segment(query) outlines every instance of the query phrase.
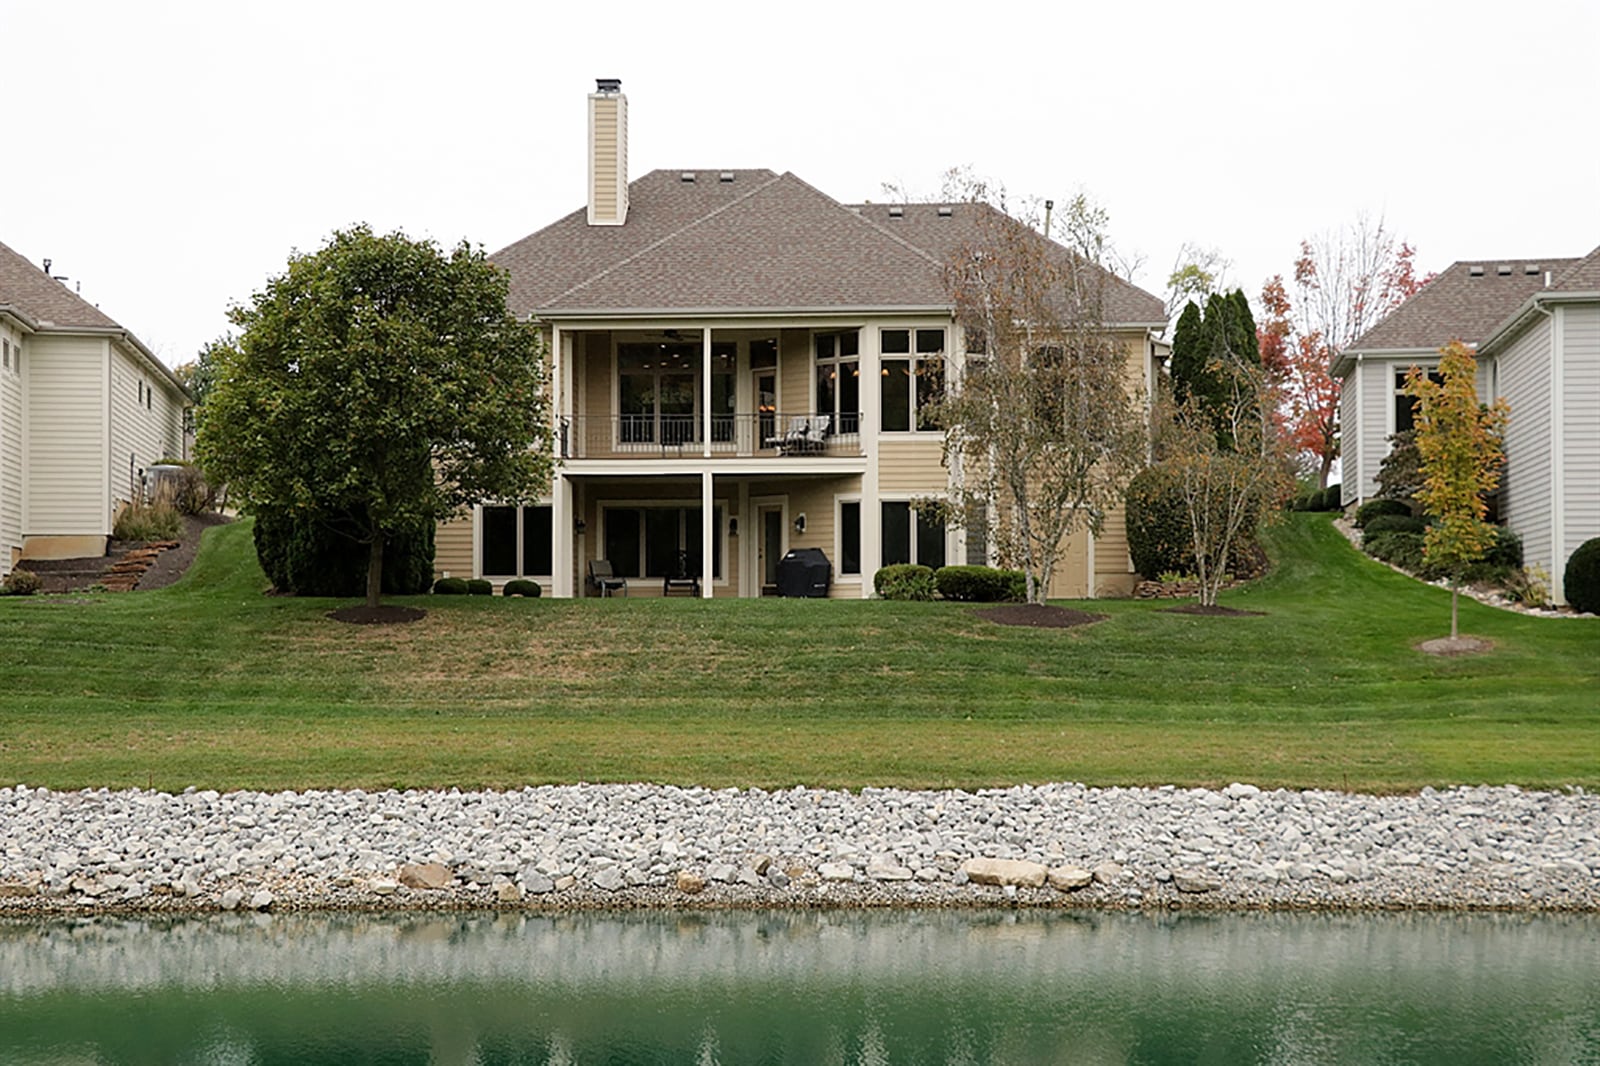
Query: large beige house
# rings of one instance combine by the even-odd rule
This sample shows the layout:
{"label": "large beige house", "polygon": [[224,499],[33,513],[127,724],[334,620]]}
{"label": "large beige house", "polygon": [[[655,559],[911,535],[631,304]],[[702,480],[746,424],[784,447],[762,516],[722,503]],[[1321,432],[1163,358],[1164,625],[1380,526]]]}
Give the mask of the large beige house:
{"label": "large beige house", "polygon": [[1551,577],[1553,597],[1565,603],[1564,570],[1570,555],[1587,539],[1600,536],[1600,247],[1583,257],[1456,262],[1335,358],[1332,373],[1341,380],[1342,498],[1346,508],[1376,495],[1378,467],[1389,451],[1391,434],[1411,428],[1414,401],[1404,393],[1404,379],[1411,366],[1434,369],[1441,346],[1458,339],[1476,351],[1478,396],[1504,398],[1510,406],[1499,505],[1500,520],[1522,537],[1526,564],[1543,568]]}
{"label": "large beige house", "polygon": [[[943,527],[911,505],[947,494],[952,474],[941,461],[943,436],[921,413],[946,378],[962,374],[966,349],[941,277],[948,257],[976,236],[984,207],[971,204],[845,205],[793,176],[764,170],[674,169],[627,181],[627,101],[616,81],[604,81],[589,95],[588,204],[490,257],[509,272],[511,310],[543,325],[551,354],[558,465],[549,498],[536,507],[483,505],[439,530],[435,568],[441,573],[492,579],[534,578],[556,597],[596,594],[587,579],[598,561],[627,579],[629,595],[661,595],[680,568],[698,577],[702,597],[756,597],[777,587],[778,561],[793,548],[820,548],[832,565],[832,597],[868,597],[881,565],[990,561],[983,531]],[[1119,517],[1097,542],[1084,535],[1071,544],[1050,595],[1071,598],[1125,592],[1134,582]],[[1160,299],[1107,275],[1106,318],[1126,346],[1130,376],[1143,389],[1155,373],[1165,315]]]}
{"label": "large beige house", "polygon": [[161,458],[183,457],[186,392],[175,376],[133,334],[8,246],[0,243],[0,574],[8,573],[21,560],[103,555],[118,510],[137,495],[146,468]]}

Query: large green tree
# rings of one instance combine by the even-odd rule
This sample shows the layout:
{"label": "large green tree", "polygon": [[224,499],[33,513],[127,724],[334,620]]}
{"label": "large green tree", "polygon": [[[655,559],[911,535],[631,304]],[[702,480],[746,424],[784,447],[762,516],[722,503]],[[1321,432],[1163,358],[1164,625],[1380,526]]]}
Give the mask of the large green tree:
{"label": "large green tree", "polygon": [[345,533],[368,546],[366,602],[379,603],[384,543],[391,531],[445,519],[477,499],[531,500],[548,485],[552,462],[544,354],[538,329],[515,318],[506,308],[507,278],[481,254],[464,243],[449,251],[398,233],[380,236],[364,225],[334,233],[318,252],[291,256],[285,270],[229,316],[241,332],[235,342],[211,350],[217,378],[201,414],[198,452],[207,470],[224,479],[243,506],[311,514],[360,514],[362,522]]}

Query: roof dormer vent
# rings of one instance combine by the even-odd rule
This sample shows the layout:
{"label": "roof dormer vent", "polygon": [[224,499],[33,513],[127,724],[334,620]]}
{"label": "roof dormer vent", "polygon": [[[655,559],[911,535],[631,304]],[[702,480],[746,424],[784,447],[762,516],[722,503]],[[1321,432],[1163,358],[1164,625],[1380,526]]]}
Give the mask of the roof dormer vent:
{"label": "roof dormer vent", "polygon": [[723,171],[719,173],[719,183],[733,183],[735,179],[735,175],[733,171]]}
{"label": "roof dormer vent", "polygon": [[1469,277],[1480,277],[1484,276],[1485,270],[1483,266],[1478,264],[1469,265]]}
{"label": "roof dormer vent", "polygon": [[953,216],[953,207],[946,205],[938,207],[937,211],[938,217],[945,218],[949,218]]}
{"label": "roof dormer vent", "polygon": [[1541,272],[1540,267],[1536,264],[1526,264],[1524,268],[1524,274],[1527,276],[1536,276]]}
{"label": "roof dormer vent", "polygon": [[888,216],[891,218],[901,218],[904,214],[904,207],[899,205],[893,205],[888,208]]}
{"label": "roof dormer vent", "polygon": [[696,180],[696,172],[685,171],[680,174],[680,181],[683,183],[694,183]]}
{"label": "roof dormer vent", "polygon": [[1504,277],[1510,276],[1512,273],[1512,267],[1508,264],[1502,264],[1497,267],[1497,275]]}

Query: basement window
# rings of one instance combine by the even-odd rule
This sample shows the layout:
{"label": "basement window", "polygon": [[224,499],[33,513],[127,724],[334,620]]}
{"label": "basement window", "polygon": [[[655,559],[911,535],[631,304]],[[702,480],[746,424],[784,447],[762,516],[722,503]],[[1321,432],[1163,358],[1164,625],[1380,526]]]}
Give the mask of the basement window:
{"label": "basement window", "polygon": [[552,573],[552,508],[548,506],[525,507],[503,506],[484,506],[482,510],[481,533],[482,574],[486,577],[550,577]]}

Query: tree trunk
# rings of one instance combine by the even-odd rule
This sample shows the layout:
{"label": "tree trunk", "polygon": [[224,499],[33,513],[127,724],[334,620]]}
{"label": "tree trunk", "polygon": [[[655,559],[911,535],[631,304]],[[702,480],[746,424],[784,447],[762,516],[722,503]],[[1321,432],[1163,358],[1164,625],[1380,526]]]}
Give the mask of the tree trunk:
{"label": "tree trunk", "polygon": [[1451,604],[1451,628],[1450,637],[1452,641],[1458,639],[1458,597],[1459,581],[1457,577],[1453,576],[1451,586],[1452,597]]}
{"label": "tree trunk", "polygon": [[1319,473],[1319,488],[1324,490],[1328,487],[1328,483],[1331,472],[1331,467],[1335,457],[1330,453],[1323,455]]}
{"label": "tree trunk", "polygon": [[371,542],[367,574],[366,593],[366,607],[377,608],[380,602],[382,573],[382,565],[385,540],[383,532],[379,530],[374,532]]}

